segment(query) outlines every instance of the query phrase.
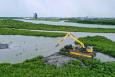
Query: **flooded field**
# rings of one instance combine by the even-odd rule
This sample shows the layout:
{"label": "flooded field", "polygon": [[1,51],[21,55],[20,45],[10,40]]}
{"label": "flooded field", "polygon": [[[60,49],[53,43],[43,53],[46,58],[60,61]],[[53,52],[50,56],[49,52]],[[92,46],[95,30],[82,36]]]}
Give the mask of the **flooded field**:
{"label": "flooded field", "polygon": [[66,26],[70,26],[83,27],[96,28],[115,28],[115,25],[105,25],[91,24],[87,24],[75,23],[69,22],[59,21],[57,22],[49,21],[35,20],[29,20],[19,19],[15,19],[18,20],[26,22],[31,22],[37,24],[45,24],[52,25],[63,26],[61,25]]}
{"label": "flooded field", "polygon": [[[56,38],[46,37],[42,37],[28,36],[12,35],[0,35],[0,43],[5,44],[9,44],[9,48],[7,49],[0,49],[0,63],[19,63],[25,61],[26,59],[30,59],[35,57],[41,55],[45,57],[50,55],[56,52],[59,52],[59,49],[68,44],[72,44],[73,42],[73,41],[69,39],[65,40],[63,44],[62,43],[59,47],[55,47],[55,45],[58,43],[56,42],[62,38],[60,37]],[[96,58],[97,58],[104,62],[109,61],[115,61],[115,59],[113,58],[98,52]],[[99,34],[95,34],[95,33],[91,35],[90,33],[88,34],[80,33],[82,34],[78,33],[75,33],[77,34],[73,33],[77,36],[78,35],[80,37],[84,37],[88,35],[91,36],[97,35]],[[104,35],[108,38],[114,41],[115,41],[115,36],[111,35],[114,37],[110,37],[109,35]]]}

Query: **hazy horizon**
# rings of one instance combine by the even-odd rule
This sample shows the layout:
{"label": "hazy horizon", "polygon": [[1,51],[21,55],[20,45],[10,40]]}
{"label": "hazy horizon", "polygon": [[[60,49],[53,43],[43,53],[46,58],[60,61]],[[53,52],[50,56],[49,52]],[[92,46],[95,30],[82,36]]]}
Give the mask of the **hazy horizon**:
{"label": "hazy horizon", "polygon": [[30,17],[32,16],[34,12],[38,13],[38,16],[41,17],[87,17],[85,16],[92,17],[115,17],[115,9],[114,11],[115,5],[115,0],[105,0],[107,1],[103,0],[0,0],[0,17]]}

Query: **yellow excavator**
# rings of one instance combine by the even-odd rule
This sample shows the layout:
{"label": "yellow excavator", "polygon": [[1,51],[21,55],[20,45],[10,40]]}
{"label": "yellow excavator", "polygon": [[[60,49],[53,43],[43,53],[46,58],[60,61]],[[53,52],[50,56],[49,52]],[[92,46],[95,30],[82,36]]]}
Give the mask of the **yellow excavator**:
{"label": "yellow excavator", "polygon": [[71,33],[67,33],[63,38],[64,39],[62,39],[57,43],[56,47],[60,45],[59,44],[63,42],[66,38],[70,37],[79,45],[73,46],[71,46],[73,47],[67,50],[68,52],[69,50],[69,54],[75,57],[83,57],[92,58],[96,55],[94,51],[93,52],[93,47],[89,46],[85,46],[83,42],[82,42],[76,37],[72,34]]}

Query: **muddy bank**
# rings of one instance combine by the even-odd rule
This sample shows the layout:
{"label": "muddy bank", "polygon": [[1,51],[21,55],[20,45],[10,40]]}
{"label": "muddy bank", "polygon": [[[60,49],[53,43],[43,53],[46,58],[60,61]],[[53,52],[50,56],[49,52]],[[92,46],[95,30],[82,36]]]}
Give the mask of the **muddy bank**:
{"label": "muddy bank", "polygon": [[70,62],[74,60],[78,60],[75,58],[69,57],[62,55],[59,54],[59,53],[55,53],[49,56],[43,58],[45,59],[42,59],[46,62],[45,63],[59,67],[65,66],[64,65],[69,63]]}

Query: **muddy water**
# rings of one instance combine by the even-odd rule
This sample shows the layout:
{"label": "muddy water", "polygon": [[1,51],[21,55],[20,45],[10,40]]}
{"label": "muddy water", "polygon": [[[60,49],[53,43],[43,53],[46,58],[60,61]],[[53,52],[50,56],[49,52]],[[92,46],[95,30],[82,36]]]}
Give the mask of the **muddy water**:
{"label": "muddy water", "polygon": [[[0,35],[0,43],[7,44],[9,44],[9,48],[7,49],[0,49],[0,63],[19,63],[25,61],[26,59],[30,59],[40,55],[44,56],[48,56],[54,53],[59,51],[59,49],[68,44],[72,43],[74,42],[69,39],[65,40],[63,44],[62,43],[59,47],[55,47],[56,44],[59,39],[61,39],[60,37],[56,38],[44,37],[26,36],[14,35]],[[108,61],[115,61],[115,59],[100,53],[98,53],[99,59],[105,62]],[[103,58],[107,58],[106,60]]]}
{"label": "muddy water", "polygon": [[115,28],[115,25],[106,25],[92,24],[88,24],[76,23],[68,22],[60,21],[56,22],[50,21],[45,21],[39,20],[41,21],[35,20],[29,20],[19,19],[15,19],[18,20],[26,22],[31,22],[37,24],[44,24],[53,25],[62,26],[60,25],[66,26],[70,26],[83,27],[96,28]]}

